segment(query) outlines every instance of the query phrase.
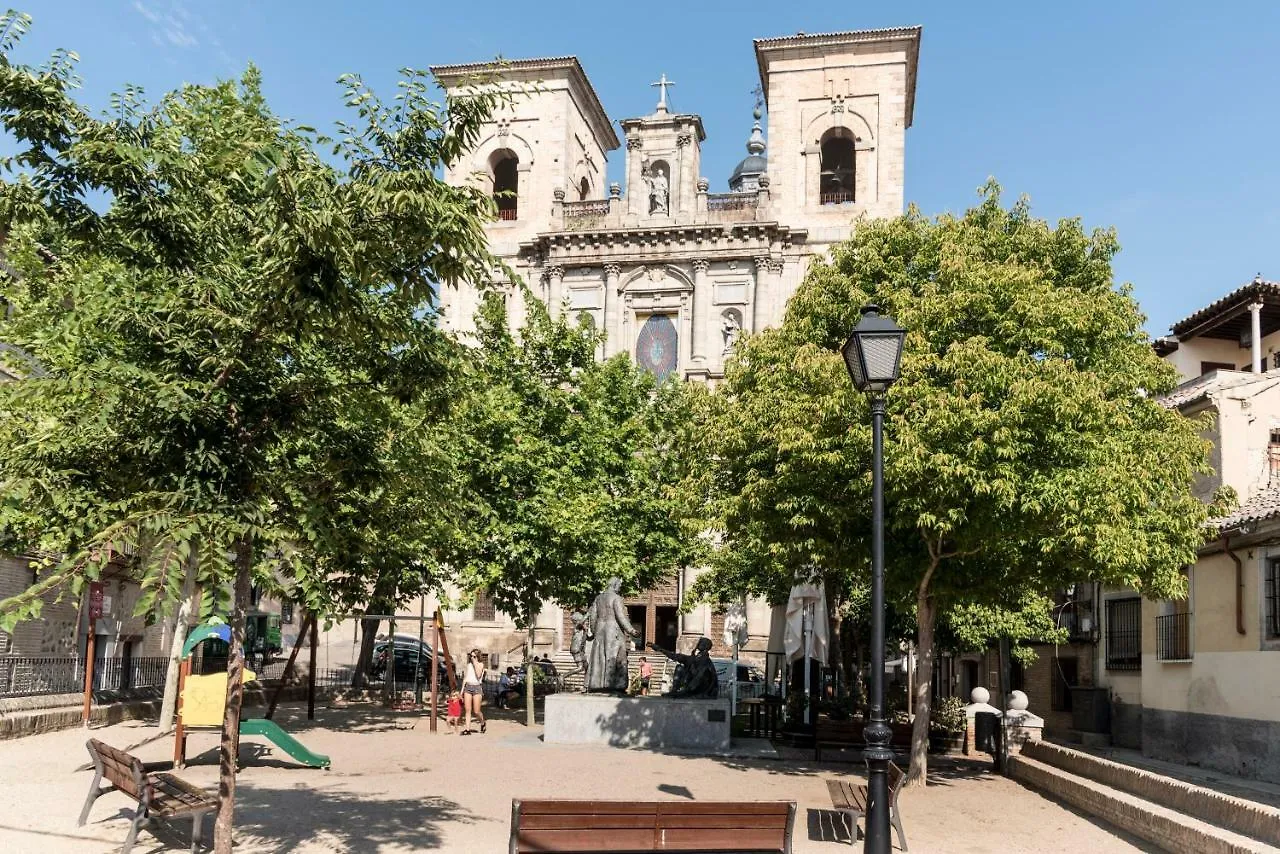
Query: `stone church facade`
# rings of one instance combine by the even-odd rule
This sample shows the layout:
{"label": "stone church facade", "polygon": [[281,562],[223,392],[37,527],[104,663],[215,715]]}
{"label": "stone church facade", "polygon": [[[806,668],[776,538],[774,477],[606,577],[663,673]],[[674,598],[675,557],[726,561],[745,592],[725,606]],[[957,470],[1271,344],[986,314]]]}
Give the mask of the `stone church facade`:
{"label": "stone church facade", "polygon": [[[812,260],[849,235],[858,218],[897,216],[903,211],[905,130],[912,125],[920,29],[914,27],[758,39],[753,43],[768,126],[767,140],[757,107],[744,158],[727,178],[727,190],[715,189],[701,166],[701,147],[707,136],[700,115],[671,111],[662,79],[654,113],[612,123],[577,58],[563,57],[433,67],[432,72],[451,95],[479,85],[508,88],[514,97],[495,114],[471,155],[445,175],[449,182],[478,182],[494,191],[500,217],[487,228],[491,247],[528,286],[528,292],[495,280],[505,290],[512,326],[521,327],[526,316],[525,293],[570,316],[584,316],[605,335],[601,358],[624,352],[655,374],[715,385],[723,376],[726,357],[736,336],[777,325]],[[706,606],[680,618],[675,607],[697,570],[689,570],[660,588],[628,601],[634,617],[644,617],[646,639],[688,646],[701,634],[721,643],[716,616]],[[503,651],[515,637],[509,622],[486,612],[475,611],[449,615],[471,646]],[[464,337],[473,327],[480,293],[468,288],[445,291],[442,313],[446,326]],[[748,610],[752,650],[781,649],[781,629],[764,603],[753,603]],[[538,622],[547,646],[558,650],[568,643],[562,611],[550,607]],[[625,183],[606,183],[606,158],[622,149]]]}

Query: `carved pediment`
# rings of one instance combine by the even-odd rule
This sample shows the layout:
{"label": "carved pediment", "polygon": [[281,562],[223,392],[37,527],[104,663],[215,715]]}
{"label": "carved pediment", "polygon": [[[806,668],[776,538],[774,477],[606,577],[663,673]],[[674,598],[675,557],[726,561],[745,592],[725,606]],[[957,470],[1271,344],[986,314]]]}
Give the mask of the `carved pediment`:
{"label": "carved pediment", "polygon": [[623,279],[621,290],[631,293],[679,293],[693,291],[692,275],[677,265],[655,264],[653,265],[643,265],[632,270]]}

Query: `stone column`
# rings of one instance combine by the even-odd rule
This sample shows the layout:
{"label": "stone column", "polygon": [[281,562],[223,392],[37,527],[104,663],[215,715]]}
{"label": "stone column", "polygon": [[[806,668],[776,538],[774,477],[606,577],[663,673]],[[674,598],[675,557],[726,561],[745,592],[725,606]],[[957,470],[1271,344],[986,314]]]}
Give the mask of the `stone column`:
{"label": "stone column", "polygon": [[695,203],[695,213],[698,217],[700,221],[705,220],[707,209],[707,195],[709,188],[709,181],[704,177],[700,177],[697,182],[697,193]]}
{"label": "stone column", "polygon": [[774,290],[769,256],[760,256],[755,258],[755,273],[752,297],[750,328],[749,332],[756,333],[760,331],[766,319],[766,309]]}
{"label": "stone column", "polygon": [[633,356],[633,333],[632,329],[634,318],[633,300],[631,294],[625,293],[622,302],[621,338],[618,349]]}
{"label": "stone column", "polygon": [[714,330],[711,318],[712,301],[711,284],[706,278],[710,263],[705,259],[696,259],[692,263],[694,273],[693,334],[691,344],[691,363],[705,364],[707,360],[707,342]]}
{"label": "stone column", "polygon": [[768,266],[774,294],[771,301],[773,307],[772,315],[776,323],[780,323],[784,313],[789,296],[783,275],[784,269],[784,259],[771,257]]}
{"label": "stone column", "polygon": [[684,340],[681,345],[678,360],[678,368],[682,373],[692,365],[694,329],[693,306],[693,301],[689,292],[685,292],[680,295],[680,312],[682,333]]}
{"label": "stone column", "polygon": [[1261,326],[1260,315],[1263,305],[1260,301],[1249,305],[1249,310],[1251,314],[1251,369],[1256,374],[1262,372]]}
{"label": "stone column", "polygon": [[693,173],[693,159],[691,146],[692,140],[692,133],[687,131],[678,134],[676,140],[680,174],[678,192],[679,206],[672,205],[672,214],[678,213],[685,214],[689,212],[690,204],[693,200],[693,194],[689,192],[694,183],[695,177]]}
{"label": "stone column", "polygon": [[642,177],[642,157],[641,153],[642,141],[640,137],[631,137],[626,140],[627,156],[627,214],[640,216],[648,214],[647,206],[642,209],[642,202],[648,197],[643,188],[644,184]]}
{"label": "stone column", "polygon": [[621,331],[619,327],[619,301],[621,297],[618,291],[618,284],[620,273],[620,264],[609,262],[604,264],[605,281],[604,288],[603,324],[606,337],[605,344],[605,354],[606,358],[618,352],[621,346]]}
{"label": "stone column", "polygon": [[546,268],[549,283],[548,310],[552,317],[562,316],[563,312],[562,304],[563,300],[563,285],[564,268],[559,265],[551,265]]}

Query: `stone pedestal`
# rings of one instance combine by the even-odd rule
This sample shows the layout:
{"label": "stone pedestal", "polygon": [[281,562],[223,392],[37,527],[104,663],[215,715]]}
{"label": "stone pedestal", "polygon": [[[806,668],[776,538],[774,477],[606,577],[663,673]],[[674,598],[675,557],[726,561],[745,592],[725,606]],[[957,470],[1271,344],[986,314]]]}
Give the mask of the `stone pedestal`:
{"label": "stone pedestal", "polygon": [[622,747],[640,747],[712,753],[729,751],[730,746],[729,699],[702,700],[564,693],[546,696],[544,742],[556,744],[595,744]]}

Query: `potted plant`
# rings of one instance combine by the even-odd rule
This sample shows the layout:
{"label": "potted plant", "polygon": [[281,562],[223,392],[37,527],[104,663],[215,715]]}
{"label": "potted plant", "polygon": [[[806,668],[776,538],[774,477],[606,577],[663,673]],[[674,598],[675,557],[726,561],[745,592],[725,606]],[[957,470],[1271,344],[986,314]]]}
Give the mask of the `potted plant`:
{"label": "potted plant", "polygon": [[940,699],[930,711],[930,751],[937,753],[957,753],[962,751],[967,721],[964,705],[958,697],[951,696]]}

